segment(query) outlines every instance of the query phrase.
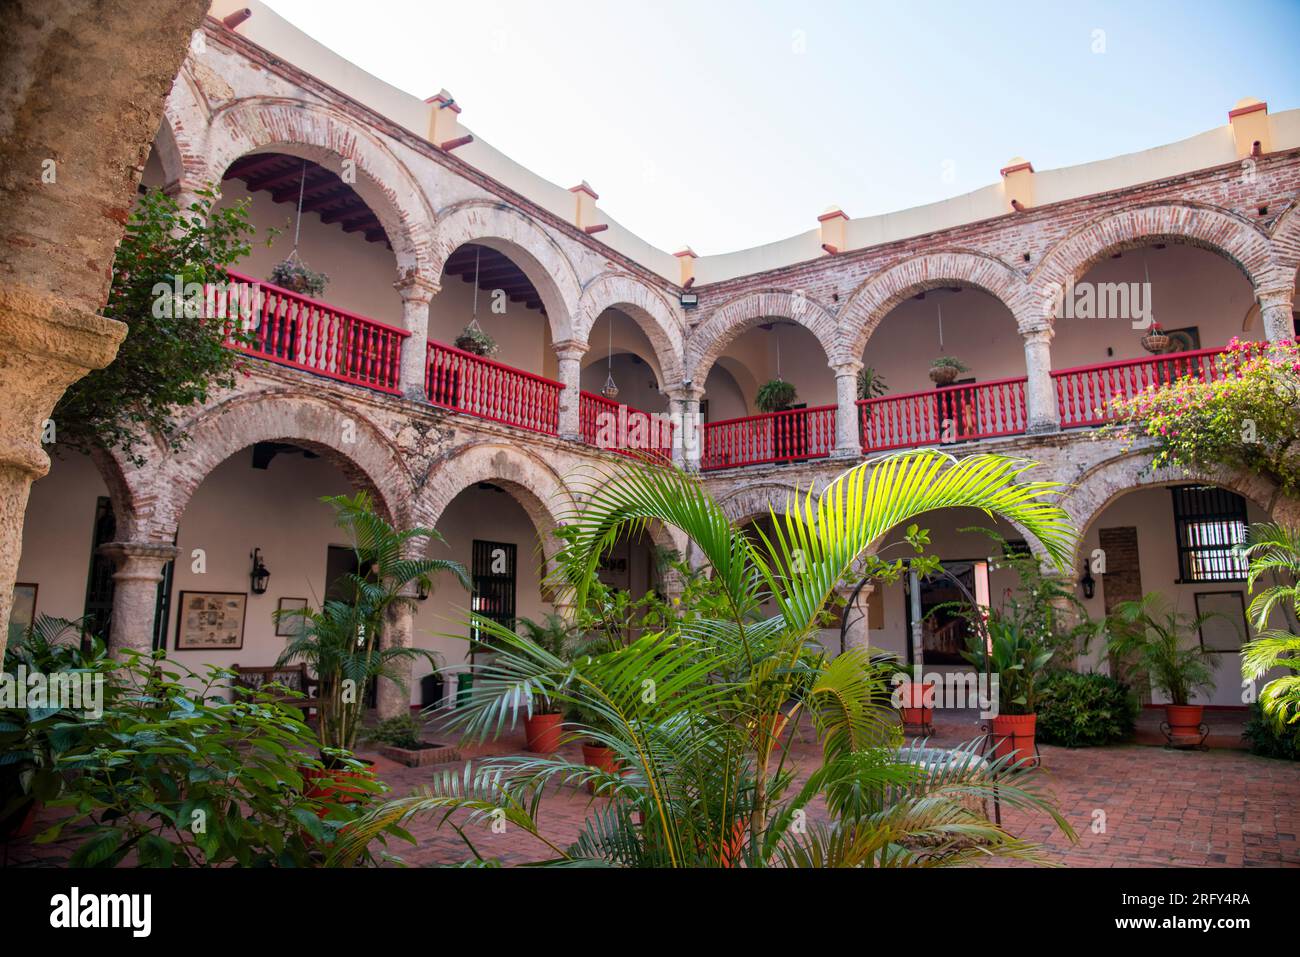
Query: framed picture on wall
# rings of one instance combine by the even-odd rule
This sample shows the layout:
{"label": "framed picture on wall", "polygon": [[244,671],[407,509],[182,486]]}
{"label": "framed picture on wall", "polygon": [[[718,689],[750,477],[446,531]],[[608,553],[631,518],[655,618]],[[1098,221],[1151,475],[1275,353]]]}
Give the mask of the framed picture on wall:
{"label": "framed picture on wall", "polygon": [[278,603],[278,613],[275,623],[275,635],[282,637],[297,637],[302,633],[305,623],[304,618],[297,615],[289,615],[289,613],[307,609],[308,602],[306,598],[297,598],[281,597]]}
{"label": "framed picture on wall", "polygon": [[35,620],[37,595],[39,586],[35,583],[15,583],[13,601],[10,619],[10,628],[11,632],[16,629],[20,632],[25,632]]}
{"label": "framed picture on wall", "polygon": [[247,593],[201,592],[182,591],[180,595],[175,650],[235,650],[242,649]]}
{"label": "framed picture on wall", "polygon": [[1218,591],[1214,592],[1199,592],[1194,595],[1197,616],[1214,615],[1200,625],[1200,643],[1205,651],[1217,653],[1238,653],[1247,634],[1244,598],[1242,591]]}

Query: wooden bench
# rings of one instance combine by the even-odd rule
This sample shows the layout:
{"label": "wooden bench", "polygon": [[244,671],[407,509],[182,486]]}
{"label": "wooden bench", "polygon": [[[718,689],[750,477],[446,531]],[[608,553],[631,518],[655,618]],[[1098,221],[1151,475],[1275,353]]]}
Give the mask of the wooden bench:
{"label": "wooden bench", "polygon": [[272,684],[277,684],[303,695],[277,694],[275,700],[285,705],[300,709],[306,714],[320,708],[319,681],[309,675],[306,664],[259,666],[242,666],[237,663],[231,667],[237,673],[233,685],[255,691]]}

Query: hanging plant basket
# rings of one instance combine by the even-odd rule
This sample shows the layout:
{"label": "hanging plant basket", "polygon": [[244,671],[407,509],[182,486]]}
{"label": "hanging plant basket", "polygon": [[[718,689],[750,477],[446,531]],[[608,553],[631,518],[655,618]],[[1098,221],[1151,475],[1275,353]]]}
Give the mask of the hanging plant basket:
{"label": "hanging plant basket", "polygon": [[611,400],[616,400],[620,390],[611,378],[601,390],[601,395],[605,398]]}
{"label": "hanging plant basket", "polygon": [[1164,332],[1159,323],[1152,322],[1145,334],[1141,338],[1141,345],[1148,352],[1154,354],[1164,353],[1168,349],[1171,340],[1169,335]]}
{"label": "hanging plant basket", "polygon": [[491,357],[497,352],[498,346],[495,340],[478,326],[472,325],[467,327],[454,341],[455,347],[469,353],[483,357]]}
{"label": "hanging plant basket", "polygon": [[267,281],[299,294],[317,298],[323,295],[329,280],[327,275],[313,270],[294,255],[274,265]]}
{"label": "hanging plant basket", "polygon": [[929,377],[937,385],[950,385],[960,373],[968,371],[968,367],[958,359],[948,356],[942,356],[933,360],[929,373]]}
{"label": "hanging plant basket", "polygon": [[768,381],[759,388],[755,398],[755,407],[762,413],[769,413],[785,410],[797,399],[797,390],[793,385],[780,379],[774,379]]}

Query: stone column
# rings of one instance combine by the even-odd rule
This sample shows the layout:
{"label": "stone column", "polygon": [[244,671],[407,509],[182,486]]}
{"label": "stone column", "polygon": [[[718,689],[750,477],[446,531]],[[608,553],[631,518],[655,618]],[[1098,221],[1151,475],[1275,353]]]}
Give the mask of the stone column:
{"label": "stone column", "polygon": [[704,439],[704,430],[700,412],[700,401],[704,390],[693,387],[682,387],[669,392],[670,408],[674,429],[672,456],[674,465],[687,471],[699,472]]}
{"label": "stone column", "polygon": [[1051,374],[1050,344],[1054,330],[1048,325],[1022,331],[1027,374],[1026,393],[1026,420],[1028,433],[1043,433],[1059,431],[1060,423],[1058,402]]}
{"label": "stone column", "polygon": [[857,382],[862,363],[856,359],[831,365],[836,377],[837,410],[836,415],[836,441],[833,458],[857,459],[862,453],[862,446],[857,401]]}
{"label": "stone column", "polygon": [[0,439],[0,650],[7,639],[14,583],[21,550],[23,524],[31,483],[48,472],[51,460],[42,446],[42,437],[57,439],[57,422],[52,422],[53,437],[46,425],[55,405],[66,389],[89,371],[108,365],[128,331],[124,324],[108,319],[36,289],[0,280]]}
{"label": "stone column", "polygon": [[100,551],[115,562],[117,569],[113,576],[114,588],[109,644],[109,650],[118,657],[127,649],[147,655],[152,651],[158,588],[162,580],[165,565],[177,555],[177,546],[159,543],[117,542],[102,545]]}
{"label": "stone column", "polygon": [[[869,646],[870,641],[868,615],[869,600],[876,587],[875,582],[867,582],[858,594],[857,599],[843,611],[847,615],[848,627],[844,634],[844,650],[848,651]],[[852,602],[853,588],[840,590],[841,597],[847,602]],[[839,649],[835,647],[832,651],[838,653]]]}
{"label": "stone column", "polygon": [[559,434],[561,438],[577,441],[581,439],[580,412],[580,385],[581,361],[588,349],[587,343],[574,340],[564,340],[553,343],[553,347],[558,361],[558,378],[564,387],[560,397]]}
{"label": "stone column", "polygon": [[1262,323],[1266,337],[1269,341],[1281,341],[1295,338],[1293,314],[1294,288],[1290,284],[1280,287],[1257,291],[1256,295],[1260,306]]}
{"label": "stone column", "polygon": [[[394,677],[380,677],[377,682],[376,705],[378,717],[383,720],[408,714],[411,698],[412,670],[413,658],[401,657],[392,661],[389,666]],[[390,607],[386,617],[382,639],[384,647],[396,647],[409,648],[413,645],[416,592],[414,586],[409,586],[401,593],[410,600],[395,603]]]}
{"label": "stone column", "polygon": [[412,334],[403,342],[399,377],[401,392],[405,398],[420,402],[427,402],[426,382],[429,305],[432,299],[440,290],[440,285],[422,276],[411,274],[393,284],[402,297],[403,311],[402,327]]}

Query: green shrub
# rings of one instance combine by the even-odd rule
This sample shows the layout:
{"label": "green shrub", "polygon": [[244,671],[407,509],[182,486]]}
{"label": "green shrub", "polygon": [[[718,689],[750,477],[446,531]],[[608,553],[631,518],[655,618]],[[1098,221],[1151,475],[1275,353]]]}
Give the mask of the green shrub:
{"label": "green shrub", "polygon": [[1288,760],[1300,760],[1300,725],[1289,725],[1280,732],[1277,725],[1265,715],[1260,703],[1256,702],[1252,707],[1251,716],[1243,731],[1243,736],[1249,741],[1251,753],[1267,757]]}
{"label": "green shrub", "polygon": [[1073,672],[1054,672],[1046,679],[1038,701],[1036,733],[1041,742],[1075,748],[1101,745],[1129,738],[1134,730],[1138,704],[1125,685],[1103,674],[1081,674]]}
{"label": "green shrub", "polygon": [[421,736],[424,728],[423,724],[408,713],[384,720],[371,729],[363,733],[364,740],[381,745],[386,745],[407,750],[418,750],[423,744]]}

